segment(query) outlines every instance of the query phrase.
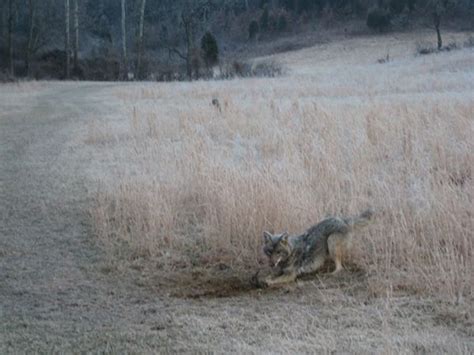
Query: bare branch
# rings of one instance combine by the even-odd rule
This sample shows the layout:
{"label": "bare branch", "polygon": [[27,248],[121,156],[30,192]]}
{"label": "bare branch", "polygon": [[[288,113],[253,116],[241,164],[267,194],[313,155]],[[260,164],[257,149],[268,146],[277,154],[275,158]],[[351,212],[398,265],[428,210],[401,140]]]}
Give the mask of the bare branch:
{"label": "bare branch", "polygon": [[184,60],[187,61],[187,56],[186,56],[180,52],[175,48],[167,47],[169,53],[169,57],[171,58],[171,54],[174,53],[179,57]]}

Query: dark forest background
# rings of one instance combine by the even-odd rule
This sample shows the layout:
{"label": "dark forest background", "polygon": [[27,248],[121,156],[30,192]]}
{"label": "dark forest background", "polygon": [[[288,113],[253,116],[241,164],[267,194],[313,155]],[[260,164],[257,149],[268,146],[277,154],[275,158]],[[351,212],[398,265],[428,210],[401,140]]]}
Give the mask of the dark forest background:
{"label": "dark forest background", "polygon": [[7,78],[26,77],[41,79],[125,80],[184,80],[215,76],[214,68],[219,67],[220,76],[245,75],[245,61],[251,57],[291,50],[317,43],[332,34],[354,35],[369,34],[377,35],[392,31],[410,31],[422,27],[432,28],[435,46],[439,51],[443,49],[442,33],[446,27],[467,31],[473,28],[474,0],[210,0],[0,0],[0,72]]}

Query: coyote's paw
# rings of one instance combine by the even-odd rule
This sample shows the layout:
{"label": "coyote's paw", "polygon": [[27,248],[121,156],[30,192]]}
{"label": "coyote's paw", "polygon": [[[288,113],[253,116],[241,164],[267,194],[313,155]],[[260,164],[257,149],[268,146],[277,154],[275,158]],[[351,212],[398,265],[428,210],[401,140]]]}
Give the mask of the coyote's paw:
{"label": "coyote's paw", "polygon": [[259,288],[267,288],[269,285],[269,280],[271,279],[269,276],[265,277],[262,275],[261,274],[261,270],[259,270],[252,276],[251,281],[251,283],[254,287]]}

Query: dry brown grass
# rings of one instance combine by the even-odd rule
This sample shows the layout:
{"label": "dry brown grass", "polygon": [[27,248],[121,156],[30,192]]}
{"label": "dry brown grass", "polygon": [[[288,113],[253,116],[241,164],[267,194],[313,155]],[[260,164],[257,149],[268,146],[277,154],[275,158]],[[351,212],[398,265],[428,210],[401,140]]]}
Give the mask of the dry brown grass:
{"label": "dry brown grass", "polygon": [[[256,269],[261,263],[261,236],[263,230],[300,232],[329,214],[351,215],[370,205],[377,211],[376,223],[356,238],[353,260],[370,275],[368,292],[378,296],[390,290],[444,297],[454,302],[473,297],[473,168],[474,57],[471,49],[419,58],[413,57],[416,40],[392,40],[391,62],[381,65],[375,62],[386,50],[387,42],[361,39],[327,46],[323,52],[308,49],[281,58],[293,72],[285,78],[162,84],[148,84],[118,91],[116,95],[123,100],[129,119],[119,127],[117,135],[128,138],[104,144],[119,144],[129,163],[117,168],[118,183],[102,185],[92,215],[96,232],[113,258],[153,257],[164,271],[187,267],[229,266],[233,269]],[[215,96],[220,100],[222,112],[217,111],[210,103]]]}

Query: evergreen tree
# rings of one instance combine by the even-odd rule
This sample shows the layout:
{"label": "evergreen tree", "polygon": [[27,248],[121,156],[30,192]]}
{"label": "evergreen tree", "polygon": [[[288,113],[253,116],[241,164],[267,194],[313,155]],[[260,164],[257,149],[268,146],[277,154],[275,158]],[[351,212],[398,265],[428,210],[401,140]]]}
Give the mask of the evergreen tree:
{"label": "evergreen tree", "polygon": [[207,67],[217,64],[218,60],[219,51],[217,42],[215,38],[210,32],[206,32],[202,38],[201,41],[201,48],[203,57]]}

